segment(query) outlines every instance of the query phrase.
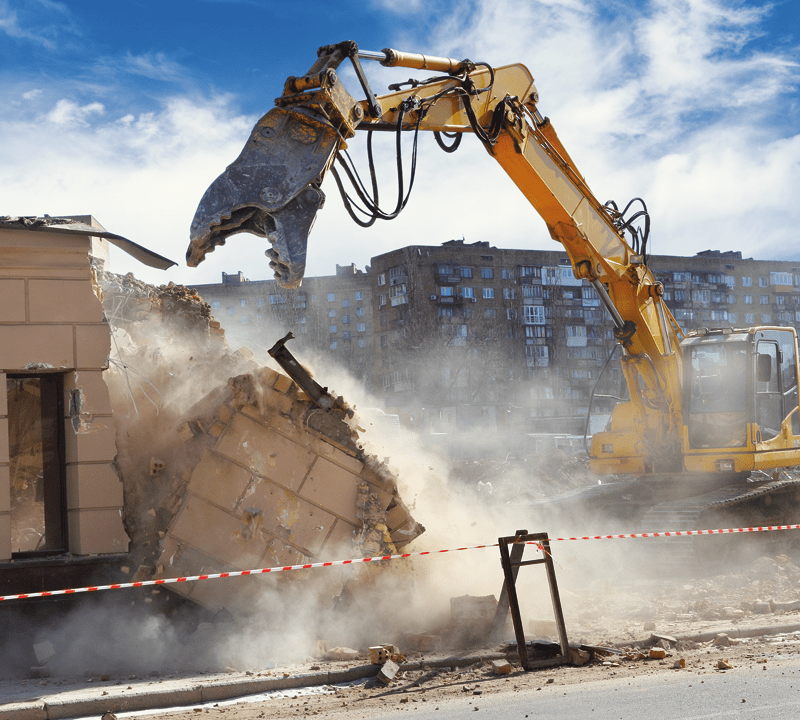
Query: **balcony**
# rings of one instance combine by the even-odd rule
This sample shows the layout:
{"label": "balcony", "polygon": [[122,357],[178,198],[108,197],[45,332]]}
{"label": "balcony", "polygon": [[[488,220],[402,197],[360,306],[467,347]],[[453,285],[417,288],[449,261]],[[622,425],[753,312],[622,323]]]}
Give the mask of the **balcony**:
{"label": "balcony", "polygon": [[460,296],[443,296],[439,295],[441,296],[436,296],[436,300],[437,304],[442,305],[449,305],[460,306],[463,302],[463,298]]}
{"label": "balcony", "polygon": [[462,278],[460,274],[440,274],[436,273],[435,278],[436,284],[441,285],[455,285],[461,283]]}

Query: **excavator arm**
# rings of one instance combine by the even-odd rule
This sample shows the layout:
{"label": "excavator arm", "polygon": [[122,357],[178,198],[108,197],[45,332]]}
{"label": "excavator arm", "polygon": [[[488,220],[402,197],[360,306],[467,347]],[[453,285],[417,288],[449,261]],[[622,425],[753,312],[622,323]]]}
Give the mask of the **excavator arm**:
{"label": "excavator arm", "polygon": [[[552,237],[565,247],[577,277],[591,282],[615,323],[615,335],[624,348],[622,364],[632,400],[616,406],[610,431],[594,435],[592,453],[594,470],[610,474],[680,471],[682,415],[680,329],[662,300],[663,288],[648,269],[645,258],[626,241],[626,225],[618,211],[599,203],[558,138],[552,123],[537,111],[538,95],[528,68],[519,64],[493,68],[489,65],[387,50],[377,53],[361,52],[353,42],[320,48],[318,60],[304,77],[289,77],[275,108],[259,120],[241,154],[205,192],[192,224],[187,263],[194,266],[232,234],[246,232],[268,238],[272,246],[267,252],[279,284],[296,288],[303,276],[308,233],[325,198],[320,185],[340,151],[359,130],[432,131],[438,133],[475,134],[544,220]],[[426,81],[409,80],[387,95],[373,95],[359,59],[377,60],[384,65],[444,73]],[[356,101],[344,87],[335,69],[349,57],[367,99]]]}

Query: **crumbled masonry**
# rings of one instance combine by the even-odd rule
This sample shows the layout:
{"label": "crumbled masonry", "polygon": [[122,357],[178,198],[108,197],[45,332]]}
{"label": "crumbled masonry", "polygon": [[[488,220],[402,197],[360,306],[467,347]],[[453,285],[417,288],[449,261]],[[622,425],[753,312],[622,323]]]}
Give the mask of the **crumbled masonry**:
{"label": "crumbled masonry", "polygon": [[[191,290],[174,284],[157,289],[133,278],[101,273],[98,278],[107,317],[113,328],[111,367],[104,376],[109,386],[117,431],[117,470],[123,481],[125,498],[124,523],[130,537],[135,579],[163,578],[298,564],[323,560],[394,553],[425,531],[412,517],[398,493],[397,480],[384,464],[361,449],[352,412],[340,398],[329,408],[318,407],[288,376],[258,364],[245,348],[231,354],[218,323],[211,318],[208,305]],[[278,579],[266,576],[170,585],[166,587],[212,610],[240,617],[252,612],[266,583],[284,585],[310,582],[298,573]],[[331,572],[321,583],[343,580]]]}

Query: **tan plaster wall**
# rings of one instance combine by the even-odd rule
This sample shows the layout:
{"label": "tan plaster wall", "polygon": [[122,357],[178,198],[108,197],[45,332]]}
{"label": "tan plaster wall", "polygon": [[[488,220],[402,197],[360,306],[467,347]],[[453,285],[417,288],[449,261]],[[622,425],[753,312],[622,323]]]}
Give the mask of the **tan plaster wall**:
{"label": "tan plaster wall", "polygon": [[82,555],[125,552],[129,543],[120,518],[123,502],[122,483],[111,466],[116,454],[115,433],[108,391],[102,377],[110,350],[110,334],[100,302],[93,292],[89,255],[92,246],[105,257],[104,241],[65,233],[50,233],[0,228],[0,378],[2,385],[0,412],[0,560],[10,559],[12,551],[10,537],[10,493],[5,373],[23,371],[32,363],[50,365],[64,374],[64,411],[68,548],[71,553]]}

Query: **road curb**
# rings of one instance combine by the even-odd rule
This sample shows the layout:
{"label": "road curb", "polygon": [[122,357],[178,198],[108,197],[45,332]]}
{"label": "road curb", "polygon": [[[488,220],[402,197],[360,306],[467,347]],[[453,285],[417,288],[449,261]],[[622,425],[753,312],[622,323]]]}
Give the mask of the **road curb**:
{"label": "road curb", "polygon": [[[341,670],[266,678],[258,677],[213,681],[178,690],[173,689],[126,692],[109,688],[105,696],[82,699],[60,699],[28,701],[0,706],[0,720],[58,720],[95,715],[99,717],[106,712],[125,712],[164,709],[230,699],[271,691],[342,683],[376,676],[380,669],[380,665],[363,665]],[[474,655],[451,657],[404,663],[400,665],[401,672],[428,668],[465,666],[492,659],[505,658],[505,653],[482,653]]]}

